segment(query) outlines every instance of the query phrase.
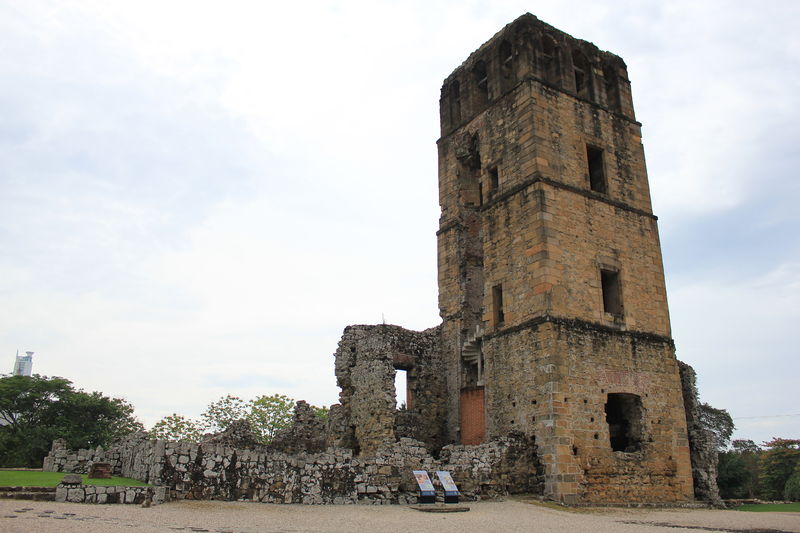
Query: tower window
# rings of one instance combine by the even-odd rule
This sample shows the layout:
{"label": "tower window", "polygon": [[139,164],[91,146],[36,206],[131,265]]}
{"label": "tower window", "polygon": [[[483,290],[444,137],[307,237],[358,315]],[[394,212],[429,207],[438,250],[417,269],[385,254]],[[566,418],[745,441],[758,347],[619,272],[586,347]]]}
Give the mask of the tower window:
{"label": "tower window", "polygon": [[604,312],[617,316],[623,315],[623,310],[619,277],[619,272],[607,270],[600,270],[601,278],[603,304]]}
{"label": "tower window", "polygon": [[604,170],[603,150],[587,145],[587,155],[589,182],[591,190],[605,194],[607,193],[607,183]]}
{"label": "tower window", "polygon": [[575,90],[577,95],[583,98],[591,99],[592,93],[591,89],[590,68],[589,62],[585,55],[577,50],[573,52],[573,67],[575,83]]}
{"label": "tower window", "polygon": [[460,86],[458,81],[454,81],[450,88],[450,104],[449,108],[450,112],[450,120],[452,126],[461,121],[461,105]]}
{"label": "tower window", "polygon": [[541,76],[547,81],[559,85],[560,80],[559,67],[559,53],[558,48],[553,38],[547,35],[543,35],[541,39]]}
{"label": "tower window", "polygon": [[617,73],[615,73],[613,68],[607,66],[603,70],[603,74],[606,97],[606,102],[608,107],[613,110],[619,111],[621,107],[619,87],[619,77]]}
{"label": "tower window", "polygon": [[606,418],[609,428],[610,444],[613,451],[632,452],[639,451],[641,447],[644,412],[640,396],[626,393],[609,393],[605,407]]}
{"label": "tower window", "polygon": [[502,285],[497,285],[492,288],[493,312],[495,328],[501,326],[504,322],[503,295]]}
{"label": "tower window", "polygon": [[485,62],[479,60],[475,65],[473,72],[477,88],[478,104],[485,104],[488,100],[488,76]]}
{"label": "tower window", "polygon": [[503,41],[500,46],[499,52],[501,71],[504,78],[511,78],[513,71],[513,54],[511,44],[507,41]]}
{"label": "tower window", "polygon": [[499,188],[499,172],[497,166],[494,166],[488,169],[489,185],[489,191],[493,191]]}

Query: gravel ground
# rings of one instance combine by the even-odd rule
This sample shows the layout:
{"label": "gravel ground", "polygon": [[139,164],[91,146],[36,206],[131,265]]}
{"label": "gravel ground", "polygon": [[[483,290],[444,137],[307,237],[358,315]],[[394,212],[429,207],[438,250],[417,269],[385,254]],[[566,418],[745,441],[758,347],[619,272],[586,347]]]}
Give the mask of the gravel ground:
{"label": "gravel ground", "polygon": [[419,512],[406,506],[370,506],[366,505],[324,506],[281,505],[231,502],[177,502],[146,508],[130,505],[102,505],[0,500],[0,533],[92,533],[129,531],[138,533],[207,531],[216,533],[339,532],[485,532],[581,532],[604,533],[721,531],[743,533],[800,533],[800,513],[755,513],[709,510],[557,509],[522,501],[468,503],[469,512],[440,514]]}

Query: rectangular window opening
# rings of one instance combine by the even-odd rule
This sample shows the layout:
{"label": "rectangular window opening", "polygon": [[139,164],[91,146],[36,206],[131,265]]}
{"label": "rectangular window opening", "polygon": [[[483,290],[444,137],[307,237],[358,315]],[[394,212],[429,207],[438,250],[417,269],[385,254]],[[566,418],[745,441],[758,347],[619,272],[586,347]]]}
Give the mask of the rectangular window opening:
{"label": "rectangular window opening", "polygon": [[497,166],[494,166],[488,169],[489,181],[489,191],[493,191],[499,188],[499,172]]}
{"label": "rectangular window opening", "polygon": [[610,443],[612,450],[631,453],[641,450],[644,411],[640,396],[626,393],[609,393],[605,407],[606,418],[609,428]]}
{"label": "rectangular window opening", "polygon": [[411,390],[409,386],[408,373],[406,369],[395,368],[395,391],[396,409],[412,409],[412,397]]}
{"label": "rectangular window opening", "polygon": [[607,193],[607,183],[604,170],[603,150],[587,145],[587,156],[589,177],[589,181],[591,190],[605,194]]}
{"label": "rectangular window opening", "polygon": [[601,278],[602,292],[604,312],[617,316],[623,315],[623,310],[619,277],[619,272],[607,270],[600,270]]}
{"label": "rectangular window opening", "polygon": [[493,311],[495,327],[501,326],[504,322],[503,295],[502,285],[497,285],[492,288]]}

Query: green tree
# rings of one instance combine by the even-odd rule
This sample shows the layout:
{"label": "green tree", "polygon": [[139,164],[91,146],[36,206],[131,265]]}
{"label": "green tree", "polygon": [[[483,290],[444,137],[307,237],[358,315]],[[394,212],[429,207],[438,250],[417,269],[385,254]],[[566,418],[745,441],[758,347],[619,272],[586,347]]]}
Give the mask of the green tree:
{"label": "green tree", "polygon": [[706,403],[700,403],[699,406],[700,415],[699,416],[701,425],[713,434],[718,448],[722,449],[726,448],[735,427],[733,420],[729,413],[724,409],[717,409]]}
{"label": "green tree", "polygon": [[196,421],[174,413],[163,418],[154,424],[153,428],[149,432],[150,436],[154,438],[168,440],[187,440],[195,442],[199,441],[203,433],[200,423]]}
{"label": "green tree", "polygon": [[314,411],[316,416],[320,417],[323,421],[327,421],[330,411],[329,407],[324,406],[320,407],[314,406],[313,405],[311,406]]}
{"label": "green tree", "polygon": [[[228,394],[209,404],[198,421],[190,419],[174,413],[162,419],[154,425],[150,432],[153,437],[174,440],[184,440],[199,441],[205,432],[216,433],[226,430],[235,420],[244,419],[248,421],[252,430],[263,444],[268,444],[274,437],[276,432],[292,424],[295,401],[291,398],[282,394],[262,395],[246,402],[239,397]],[[311,406],[317,416],[327,420],[328,408]]]}
{"label": "green tree", "polygon": [[718,459],[717,482],[721,499],[725,499],[738,498],[736,499],[748,497],[747,490],[747,486],[750,476],[743,458],[741,454],[731,450],[719,452]]}
{"label": "green tree", "polygon": [[248,404],[238,397],[229,394],[222,397],[218,400],[209,404],[207,408],[201,415],[201,423],[204,430],[208,432],[215,433],[225,430],[234,421],[248,417],[250,409]]}
{"label": "green tree", "polygon": [[789,439],[775,438],[771,441],[763,444],[767,449],[761,456],[760,486],[762,499],[775,500],[783,498],[786,486],[789,479],[794,473],[800,462],[800,439]]}
{"label": "green tree", "polygon": [[0,418],[3,424],[0,428],[0,463],[4,466],[40,466],[54,439],[63,437],[71,449],[88,448],[106,445],[113,440],[143,426],[134,418],[132,405],[121,399],[109,398],[98,392],[88,393],[75,389],[70,381],[62,377],[30,376],[7,376],[0,378]]}
{"label": "green tree", "polygon": [[717,481],[721,497],[725,499],[736,498],[736,499],[753,498],[758,497],[761,448],[751,440],[738,439],[731,441],[730,449],[719,452],[718,474]]}
{"label": "green tree", "polygon": [[790,476],[785,485],[784,492],[784,499],[791,501],[800,501],[800,463],[798,463],[793,474]]}
{"label": "green tree", "polygon": [[249,402],[249,412],[246,418],[250,423],[253,430],[261,439],[265,443],[271,441],[277,431],[287,427],[291,424],[295,401],[287,396],[279,394],[274,394],[270,396],[261,395],[257,397]]}
{"label": "green tree", "polygon": [[747,474],[743,487],[743,493],[742,498],[754,498],[758,497],[760,468],[760,457],[763,451],[754,441],[747,439],[738,439],[731,442],[731,447],[734,452],[738,453]]}

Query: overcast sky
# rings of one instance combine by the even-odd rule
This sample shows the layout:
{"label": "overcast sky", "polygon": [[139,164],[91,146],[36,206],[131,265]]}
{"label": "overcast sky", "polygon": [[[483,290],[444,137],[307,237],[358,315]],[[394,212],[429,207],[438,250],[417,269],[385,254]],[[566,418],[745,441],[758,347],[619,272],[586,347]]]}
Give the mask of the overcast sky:
{"label": "overcast sky", "polygon": [[325,406],[338,401],[332,355],[347,324],[388,322],[419,330],[438,324],[436,273],[438,97],[442,79],[504,25],[527,11],[560,29],[622,56],[628,65],[637,117],[642,123],[654,209],[659,218],[677,356],[697,369],[702,400],[729,411],[736,419],[738,438],[800,437],[798,330],[800,323],[800,60],[800,1],[672,1],[554,2],[396,1],[244,2],[63,0],[0,3],[0,360],[10,373],[16,351],[34,350],[34,372],[70,378],[78,387],[128,399],[147,426],[173,411],[193,417],[226,392],[246,398],[277,392]]}

